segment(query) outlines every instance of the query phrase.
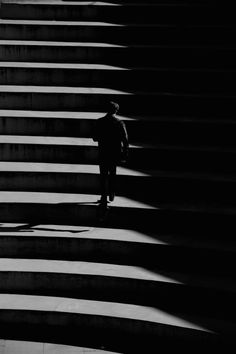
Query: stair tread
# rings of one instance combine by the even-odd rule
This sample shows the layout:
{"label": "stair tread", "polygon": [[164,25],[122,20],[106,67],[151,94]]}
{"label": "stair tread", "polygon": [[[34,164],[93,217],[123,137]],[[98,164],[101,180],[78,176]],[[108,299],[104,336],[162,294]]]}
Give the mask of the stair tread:
{"label": "stair tread", "polygon": [[73,42],[51,41],[44,41],[22,40],[0,40],[0,45],[6,45],[39,46],[43,46],[70,47],[84,47],[115,48],[126,49],[139,48],[143,49],[147,48],[160,49],[207,49],[219,49],[226,50],[230,49],[235,50],[235,45],[230,46],[230,45],[227,46],[218,44],[214,44],[210,46],[208,44],[200,45],[182,45],[177,44],[173,45],[168,44],[166,45],[160,44],[162,45],[153,45],[139,44],[125,45],[109,43],[97,42]]}
{"label": "stair tread", "polygon": [[44,5],[49,5],[73,6],[84,6],[88,5],[105,6],[119,6],[119,4],[112,3],[104,1],[81,1],[77,2],[73,1],[67,1],[65,2],[62,0],[17,0],[2,0],[2,3],[9,4],[17,4]]}
{"label": "stair tread", "polygon": [[[2,24],[23,25],[41,25],[58,26],[62,26],[60,25],[67,26],[92,26],[111,27],[124,27],[127,25],[106,22],[96,21],[60,21],[40,20],[26,20],[4,19],[0,19],[0,25]],[[164,26],[158,25],[162,27]]]}
{"label": "stair tread", "polygon": [[[87,112],[77,111],[76,112],[70,111],[44,111],[22,110],[18,110],[4,109],[0,109],[0,117],[17,117],[41,119],[41,118],[64,119],[96,119],[101,117],[106,112],[93,112],[85,111]],[[125,115],[116,115],[123,120],[138,121],[142,121],[149,122],[147,121],[175,122],[195,122],[203,124],[206,123],[225,123],[236,124],[236,119],[229,119],[225,117],[223,119],[215,118],[209,119],[209,117],[197,118],[199,117],[189,117],[185,116],[181,117],[177,116],[169,116],[147,115],[148,116],[140,115]]]}
{"label": "stair tread", "polygon": [[[102,112],[67,112],[57,111],[59,112],[53,111],[42,111],[20,110],[0,110],[0,117],[23,117],[42,118],[46,118],[65,119],[63,118],[70,119],[79,119],[83,118],[88,119],[95,119],[99,118],[106,113]],[[129,117],[124,117],[122,116],[122,119],[129,119]],[[121,116],[118,115],[118,117],[121,117]]]}
{"label": "stair tread", "polygon": [[6,350],[0,354],[6,353],[13,354],[25,353],[38,354],[77,354],[121,354],[114,351],[108,351],[97,349],[93,349],[86,347],[80,347],[71,345],[47,343],[38,341],[37,342],[29,341],[23,341],[5,339],[1,339],[1,350]]}
{"label": "stair tread", "polygon": [[92,315],[105,316],[130,319],[141,321],[146,321],[158,324],[178,327],[211,333],[211,330],[195,324],[191,321],[184,320],[182,318],[152,307],[111,302],[95,301],[79,299],[72,299],[56,297],[7,294],[0,294],[0,310],[15,310],[38,311],[47,311],[68,313],[72,313]]}
{"label": "stair tread", "polygon": [[[63,20],[53,20],[31,19],[5,19],[7,18],[1,19],[0,17],[0,24],[15,25],[30,25],[35,26],[33,25],[39,26],[38,25],[42,26],[46,25],[47,26],[76,26],[74,27],[88,26],[95,27],[93,26],[102,27],[123,27],[127,28],[132,27],[142,27],[169,28],[174,28],[179,30],[179,26],[175,24],[155,23],[132,23],[126,24],[100,21],[84,20],[86,21]],[[229,24],[212,24],[208,25],[199,23],[201,24],[185,24],[183,29],[205,29],[219,28],[224,29],[230,29],[234,30],[233,26]]]}
{"label": "stair tread", "polygon": [[180,284],[182,283],[170,277],[161,275],[156,272],[146,269],[142,267],[134,266],[129,266],[112,264],[88,262],[76,262],[48,260],[14,259],[0,259],[0,272],[5,272],[9,271],[13,272],[35,272],[50,273],[73,274],[105,276],[123,278],[137,279],[142,280]]}
{"label": "stair tread", "polygon": [[37,93],[68,94],[85,94],[90,95],[94,94],[99,95],[113,95],[136,96],[140,95],[142,96],[161,97],[165,96],[172,97],[201,98],[212,98],[231,99],[236,97],[236,94],[214,93],[192,93],[169,91],[139,91],[131,90],[127,91],[108,88],[100,87],[82,87],[54,86],[16,85],[0,85],[0,93],[12,92],[17,93]]}
{"label": "stair tread", "polygon": [[[54,193],[48,193],[26,192],[7,192],[3,191],[0,195],[0,203],[23,203],[42,204],[40,203],[47,204],[61,204],[65,203],[95,205],[97,200],[97,195],[81,194]],[[150,209],[156,210],[155,206],[144,203],[137,201],[124,197],[116,197],[114,203],[112,204],[116,207],[135,208]]]}
{"label": "stair tread", "polygon": [[[44,172],[49,173],[47,172],[56,173],[77,173],[82,174],[80,173],[98,174],[99,170],[98,166],[94,165],[85,165],[81,164],[77,165],[69,164],[60,164],[42,163],[10,162],[0,162],[0,172],[6,171],[13,172]],[[123,167],[118,167],[118,174],[128,176],[150,176],[152,173],[145,170],[135,170]]]}
{"label": "stair tread", "polygon": [[113,70],[122,71],[147,71],[165,72],[169,72],[192,73],[190,72],[199,73],[235,73],[236,69],[232,68],[193,68],[177,68],[173,67],[165,68],[148,66],[144,67],[123,67],[112,65],[101,64],[85,63],[59,63],[37,62],[17,62],[7,61],[9,62],[0,61],[0,68],[28,68],[51,69],[67,69],[90,70],[100,70],[115,71]]}
{"label": "stair tread", "polygon": [[[92,194],[52,193],[34,192],[2,191],[0,195],[0,203],[3,204],[7,203],[8,204],[16,203],[21,204],[57,204],[61,205],[65,204],[90,205],[97,205],[97,196]],[[181,205],[178,203],[156,203],[147,201],[146,203],[123,197],[118,196],[112,204],[112,207],[137,209],[148,210],[166,210],[196,213],[198,213],[228,215],[236,215],[236,209],[233,207],[228,207],[215,205],[209,206],[210,205],[183,203]]]}
{"label": "stair tread", "polygon": [[79,1],[78,2],[72,1],[67,0],[66,2],[62,0],[6,0],[2,0],[2,3],[9,4],[16,4],[43,5],[52,6],[56,5],[67,6],[89,6],[87,5],[94,6],[138,6],[150,6],[161,7],[165,6],[170,7],[208,7],[209,5],[210,4],[194,3],[190,3],[190,4],[183,1],[177,4],[175,3],[167,3],[163,2],[159,3],[152,2],[128,2],[122,2],[122,3],[115,1]]}
{"label": "stair tread", "polygon": [[[86,147],[97,147],[97,143],[92,140],[92,138],[82,138],[80,137],[76,138],[66,137],[44,136],[34,136],[12,135],[0,135],[0,144],[9,144],[44,145],[56,145]],[[207,152],[236,153],[236,149],[232,148],[213,146],[201,146],[197,147],[176,145],[172,145],[138,142],[133,143],[129,143],[129,147],[133,149],[147,149],[184,151]]]}
{"label": "stair tread", "polygon": [[217,275],[201,275],[193,274],[183,273],[173,272],[169,271],[161,272],[157,269],[148,269],[142,266],[122,265],[107,263],[101,263],[81,261],[75,261],[32,259],[2,258],[0,261],[0,272],[21,272],[44,273],[51,273],[66,274],[98,276],[131,279],[148,281],[170,284],[195,287],[196,288],[200,287],[209,289],[222,290],[232,292],[236,292],[236,285],[233,278]]}
{"label": "stair tread", "polygon": [[162,246],[165,242],[157,239],[149,233],[132,230],[124,229],[116,229],[97,227],[80,226],[60,225],[36,225],[20,224],[16,224],[2,223],[0,227],[1,232],[0,236],[11,236],[28,237],[32,237],[57,238],[57,237],[64,238],[78,238],[100,240],[105,240],[127,242],[141,243],[162,244]]}
{"label": "stair tread", "polygon": [[[93,64],[85,63],[87,64],[67,63],[41,63],[21,62],[0,62],[0,68],[10,67],[11,68],[35,68],[64,69],[69,69],[90,70],[115,70],[122,71],[120,70],[128,71],[132,69],[128,68],[127,68],[110,65],[97,64]],[[140,68],[143,70],[148,70],[148,68]]]}
{"label": "stair tread", "polygon": [[46,86],[33,86],[11,85],[0,85],[0,92],[22,92],[27,93],[31,92],[38,93],[56,93],[83,94],[102,94],[109,95],[113,94],[118,95],[132,95],[132,92],[129,92],[118,90],[108,88],[84,87],[68,87]]}
{"label": "stair tread", "polygon": [[[115,44],[108,43],[90,42],[64,42],[44,41],[38,41],[18,40],[0,40],[0,46],[3,45],[17,45],[22,46],[26,45],[35,46],[46,46],[67,47],[85,47],[114,48],[127,48],[127,46]],[[143,47],[145,46],[140,46]]]}
{"label": "stair tread", "polygon": [[5,223],[1,223],[0,228],[0,237],[15,237],[19,238],[24,237],[32,238],[36,241],[36,237],[45,239],[62,238],[69,239],[73,238],[81,240],[99,240],[121,242],[149,244],[171,247],[181,247],[193,249],[205,249],[214,250],[222,252],[236,252],[236,244],[234,241],[230,241],[219,239],[196,238],[191,235],[191,233],[185,237],[180,235],[163,235],[159,233],[124,229],[115,229],[99,227],[62,225],[39,225]]}
{"label": "stair tread", "polygon": [[[46,145],[54,145],[75,146],[97,146],[97,143],[92,140],[92,138],[79,138],[81,137],[76,138],[62,137],[40,136],[26,136],[14,135],[16,136],[10,135],[4,135],[0,136],[0,144],[30,144],[37,145],[35,144]],[[138,144],[130,144],[130,147],[135,148],[139,148],[142,147]],[[146,147],[151,147],[154,145],[148,144],[147,143]]]}

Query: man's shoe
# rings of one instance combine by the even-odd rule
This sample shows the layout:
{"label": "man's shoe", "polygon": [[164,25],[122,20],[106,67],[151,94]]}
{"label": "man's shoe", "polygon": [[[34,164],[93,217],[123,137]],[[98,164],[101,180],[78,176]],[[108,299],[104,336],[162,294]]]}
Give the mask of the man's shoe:
{"label": "man's shoe", "polygon": [[109,196],[109,200],[110,202],[114,201],[115,195],[114,191],[113,193],[110,193]]}
{"label": "man's shoe", "polygon": [[96,203],[99,204],[106,204],[110,202],[106,200],[108,199],[103,198],[99,198],[101,199],[98,199]]}
{"label": "man's shoe", "polygon": [[100,203],[100,204],[104,205],[107,204],[107,196],[101,196]]}

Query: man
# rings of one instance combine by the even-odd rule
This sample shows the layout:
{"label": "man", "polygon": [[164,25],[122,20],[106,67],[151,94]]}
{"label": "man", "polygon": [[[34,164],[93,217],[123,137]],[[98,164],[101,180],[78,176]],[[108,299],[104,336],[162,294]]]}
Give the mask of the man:
{"label": "man", "polygon": [[101,199],[100,201],[103,206],[107,206],[107,196],[109,196],[109,201],[113,201],[115,197],[115,189],[116,169],[118,164],[121,160],[124,161],[126,160],[128,151],[128,137],[125,125],[121,120],[116,117],[116,115],[119,109],[119,105],[114,102],[109,102],[108,107],[107,114],[103,117],[97,120],[93,137],[93,140],[98,142],[99,156],[100,177],[101,189]]}

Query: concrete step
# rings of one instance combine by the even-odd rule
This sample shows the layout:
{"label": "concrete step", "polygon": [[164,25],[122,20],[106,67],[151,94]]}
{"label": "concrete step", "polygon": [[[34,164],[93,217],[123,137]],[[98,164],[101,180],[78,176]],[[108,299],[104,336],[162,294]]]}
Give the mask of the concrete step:
{"label": "concrete step", "polygon": [[[166,144],[183,144],[190,146],[217,146],[220,141],[220,146],[229,147],[235,146],[236,123],[234,118],[230,119],[217,117],[192,117],[175,115],[171,116],[150,115],[146,114],[140,115],[138,113],[131,115],[118,115],[119,118],[125,122],[129,137],[130,142],[145,143],[143,142]],[[65,137],[79,137],[90,138],[94,127],[95,120],[105,115],[105,112],[80,112],[38,111],[4,110],[0,110],[0,130],[2,135],[58,136]]]}
{"label": "concrete step", "polygon": [[74,354],[119,354],[114,352],[99,350],[90,348],[86,348],[73,346],[69,346],[49,343],[37,342],[24,341],[6,340],[0,340],[1,354],[7,354],[5,353],[14,354],[24,354],[28,353],[41,354],[57,354],[61,353]]}
{"label": "concrete step", "polygon": [[111,208],[106,212],[97,205],[97,195],[54,193],[12,192],[1,192],[0,209],[2,222],[38,224],[64,224],[75,225],[100,226],[104,224],[108,227],[113,228],[141,229],[152,230],[158,227],[159,232],[189,234],[189,232],[196,234],[200,232],[204,229],[204,233],[216,237],[224,232],[225,237],[230,238],[235,231],[235,208],[207,204],[175,203],[170,204],[166,203],[156,203],[145,200],[136,200],[125,197],[117,197]]}
{"label": "concrete step", "polygon": [[[7,338],[20,339],[47,341],[68,344],[113,350],[126,353],[137,352],[141,353],[144,349],[152,350],[156,348],[171,348],[188,349],[193,345],[199,349],[202,345],[209,348],[227,344],[227,340],[232,340],[234,333],[233,325],[229,322],[219,322],[214,325],[208,320],[195,318],[183,319],[175,314],[169,314],[164,311],[142,306],[85,300],[37,296],[16,295],[2,294],[0,298],[0,320],[3,336]],[[226,327],[229,332],[225,333],[222,327]],[[170,345],[169,334],[172,340]]]}
{"label": "concrete step", "polygon": [[194,287],[208,288],[219,291],[235,292],[235,257],[236,247],[235,240],[225,237],[206,234],[191,235],[159,233],[158,224],[153,232],[142,230],[115,229],[98,227],[62,225],[28,224],[22,224],[2,223],[0,229],[1,233],[0,240],[1,247],[0,252],[2,258],[23,259],[48,259],[60,261],[104,263],[135,267],[140,267],[147,270],[152,274],[159,274],[161,278],[175,279],[179,283]]}
{"label": "concrete step", "polygon": [[63,1],[53,2],[49,1],[45,2],[14,2],[14,3],[2,1],[1,10],[1,17],[6,19],[59,20],[101,21],[128,24],[133,23],[143,23],[194,24],[207,24],[212,23],[217,24],[234,23],[232,13],[229,8],[216,6],[207,4],[188,4],[182,3],[176,4],[141,3],[135,4],[127,4],[123,3],[122,6],[114,6],[113,3],[99,2],[71,2]]}
{"label": "concrete step", "polygon": [[[139,267],[100,263],[84,262],[72,262],[45,260],[19,259],[4,259],[0,261],[0,276],[1,282],[0,289],[1,293],[50,296],[112,302],[146,306],[153,306],[166,311],[191,315],[200,315],[211,318],[234,320],[235,313],[232,307],[236,289],[233,279],[214,279],[204,276],[201,283],[201,277],[193,278],[190,283],[181,282],[158,273],[158,269],[156,272],[150,271],[144,267]],[[193,307],[192,305],[196,300],[197,297],[199,303]],[[177,279],[183,275],[176,274]],[[107,290],[104,294],[104,288]]]}
{"label": "concrete step", "polygon": [[[133,169],[160,169],[168,171],[187,171],[219,173],[235,173],[235,168],[233,163],[236,151],[232,148],[210,147],[196,147],[156,144],[131,144],[129,150],[129,155],[127,167]],[[84,138],[76,138],[33,136],[12,136],[2,135],[0,139],[1,160],[12,162],[35,162],[77,164],[98,164],[98,151],[97,144],[90,139]]]}
{"label": "concrete step", "polygon": [[140,90],[149,92],[152,90],[168,90],[192,93],[235,93],[235,88],[233,83],[236,78],[236,71],[232,70],[177,69],[171,68],[128,68],[116,66],[96,64],[65,64],[48,63],[0,62],[0,79],[2,85],[25,85],[56,86],[67,86],[71,87],[82,86],[99,87],[128,90]]}
{"label": "concrete step", "polygon": [[[201,116],[203,117],[185,115],[181,116],[177,115],[161,115],[149,112],[145,114],[132,113],[128,114],[121,114],[119,110],[117,117],[125,121],[126,124],[134,122],[148,123],[148,125],[154,123],[170,123],[181,124],[185,123],[194,124],[202,124],[202,126],[214,123],[217,126],[223,124],[234,126],[236,120],[232,117],[226,117],[222,118],[215,116]],[[19,121],[22,118],[27,118],[33,120],[33,118],[38,119],[60,119],[62,120],[68,118],[68,121],[73,119],[78,121],[79,120],[93,121],[105,115],[107,111],[99,111],[95,112],[89,111],[52,111],[36,110],[38,111],[30,110],[16,110],[14,109],[4,110],[0,109],[0,118],[2,119],[19,117]]]}
{"label": "concrete step", "polygon": [[143,114],[149,112],[169,115],[173,114],[177,111],[179,115],[185,115],[189,114],[202,116],[207,114],[219,116],[231,116],[236,112],[235,103],[235,95],[221,94],[201,94],[177,93],[172,91],[166,92],[161,91],[148,93],[142,91],[122,90],[99,87],[72,87],[38,86],[26,86],[0,85],[0,109],[37,110],[90,111],[98,111],[106,109],[107,102],[111,100],[119,102],[121,109],[121,113],[127,114],[130,113],[136,113]]}
{"label": "concrete step", "polygon": [[[191,6],[191,4],[201,5],[205,4],[210,5],[215,5],[220,3],[220,0],[190,0],[192,1],[186,0],[182,0],[181,2],[178,0],[147,0],[149,1],[145,2],[147,5],[154,3],[155,4],[167,4],[172,5],[177,3],[178,4],[185,4]],[[22,3],[48,4],[49,0],[1,0],[2,3],[9,3],[7,4],[15,3],[24,4]],[[144,0],[107,0],[106,3],[107,5],[111,3],[112,4],[118,6],[116,5],[134,4],[138,4],[140,3],[144,5]],[[80,0],[50,0],[50,4],[59,4],[63,5],[63,1],[66,1],[67,5],[72,5],[78,3],[91,3],[88,1]],[[105,4],[99,1],[95,1],[94,4],[96,3],[101,5]]]}
{"label": "concrete step", "polygon": [[29,40],[71,42],[81,41],[90,42],[106,42],[116,44],[159,44],[180,44],[217,45],[217,44],[234,46],[234,41],[236,29],[231,26],[210,26],[172,25],[160,25],[152,24],[129,25],[115,24],[108,22],[82,21],[62,21],[28,20],[7,20],[0,19],[0,39],[5,40]]}
{"label": "concrete step", "polygon": [[[120,196],[125,196],[130,198],[162,202],[199,202],[220,203],[224,205],[235,205],[236,191],[236,176],[229,176],[221,175],[177,172],[173,171],[143,170],[136,170],[123,167],[119,167],[117,179],[116,194]],[[99,170],[98,166],[92,165],[79,165],[35,163],[0,162],[0,191],[19,191],[79,193],[92,194],[100,195],[100,185]]]}
{"label": "concrete step", "polygon": [[[236,243],[234,238],[230,239],[222,236],[218,238],[213,234],[205,234],[203,229],[199,234],[190,233],[186,234],[179,234],[175,233],[171,234],[160,232],[157,227],[152,231],[141,228],[140,230],[120,229],[98,226],[86,226],[34,224],[8,223],[1,223],[0,227],[1,235],[0,239],[1,245],[0,249],[1,257],[8,258],[30,258],[31,255],[34,259],[75,260],[93,261],[129,265],[145,265],[151,264],[160,270],[161,269],[160,262],[165,260],[165,270],[168,263],[171,267],[171,262],[167,261],[168,257],[162,256],[165,245],[168,253],[172,246],[173,248],[172,254],[177,254],[181,251],[187,250],[192,254],[195,252],[199,254],[204,250],[213,257],[214,252],[222,255],[224,253],[229,256],[225,257],[229,260],[236,251]],[[167,268],[173,271],[183,268],[178,268],[182,258],[180,256],[173,269]],[[218,262],[217,272],[219,271],[225,263]],[[202,263],[197,262],[198,273]],[[187,263],[189,264],[192,259],[191,256]],[[160,248],[158,257],[155,256]],[[205,269],[203,274],[207,274]],[[54,250],[53,254],[50,249]]]}
{"label": "concrete step", "polygon": [[142,66],[141,67],[151,66],[180,68],[212,68],[223,69],[227,66],[228,69],[235,68],[236,51],[234,47],[216,46],[186,46],[174,45],[176,46],[164,45],[157,46],[151,45],[128,46],[109,43],[91,42],[67,42],[33,41],[0,40],[0,61],[41,62],[64,63],[88,63],[112,65],[130,67]]}

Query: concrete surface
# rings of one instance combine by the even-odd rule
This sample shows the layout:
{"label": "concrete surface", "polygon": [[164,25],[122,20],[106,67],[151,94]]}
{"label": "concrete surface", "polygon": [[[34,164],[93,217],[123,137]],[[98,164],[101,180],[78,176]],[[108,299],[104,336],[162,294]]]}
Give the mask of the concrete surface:
{"label": "concrete surface", "polygon": [[0,294],[0,309],[38,311],[48,311],[68,313],[74,313],[91,315],[106,316],[118,318],[131,319],[141,321],[146,321],[164,325],[173,326],[186,329],[190,329],[198,331],[209,332],[211,331],[199,325],[194,324],[194,322],[184,320],[177,316],[172,315],[166,312],[150,307],[140,306],[127,304],[107,302],[74,299],[54,297],[36,296],[24,295],[4,294]]}
{"label": "concrete surface", "polygon": [[[96,203],[98,199],[96,195],[76,194],[51,193],[18,192],[0,192],[0,203],[31,203],[36,204],[40,203],[50,204],[67,203],[76,204],[74,203],[83,204],[90,204],[92,205]],[[116,197],[113,203],[113,206],[118,207],[128,208],[155,209],[159,209],[152,206],[147,203],[144,203],[137,201],[124,197]]]}
{"label": "concrete surface", "polygon": [[32,342],[20,341],[16,341],[0,339],[0,354],[119,354],[117,353],[111,352],[89,348],[84,348],[72,346],[60,345],[52,344],[48,343]]}
{"label": "concrete surface", "polygon": [[132,279],[147,280],[158,282],[163,282],[177,284],[182,284],[176,280],[153,271],[140,267],[111,264],[107,264],[88,262],[82,262],[54,261],[50,260],[10,259],[4,259],[0,259],[0,272],[31,272],[38,273],[42,272],[45,273],[49,272],[49,273],[72,274],[105,276],[123,278]]}
{"label": "concrete surface", "polygon": [[[0,342],[0,354],[73,354],[102,353],[102,351],[47,344],[45,338],[40,338],[41,343],[19,342],[5,340],[12,331],[16,338],[21,325],[26,325],[25,338],[33,326],[38,334],[49,329],[50,336],[62,324],[62,332],[72,325],[83,330],[84,317],[90,346],[92,332],[95,337],[97,332],[107,341],[107,331],[116,329],[113,339],[128,333],[131,347],[149,336],[151,343],[162,341],[166,347],[171,339],[189,342],[194,350],[194,340],[217,339],[219,334],[235,336],[234,312],[232,306],[236,289],[233,278],[236,243],[233,236],[228,240],[228,228],[234,225],[235,207],[211,204],[215,194],[205,194],[205,190],[198,186],[205,196],[205,203],[193,201],[191,191],[199,192],[193,179],[220,180],[229,171],[235,180],[234,170],[227,170],[235,159],[235,145],[218,146],[219,139],[212,137],[206,147],[204,140],[191,145],[191,133],[196,127],[179,127],[189,139],[186,145],[172,121],[191,121],[191,116],[212,121],[209,132],[214,131],[216,121],[231,120],[235,112],[235,89],[226,85],[231,69],[235,67],[236,50],[232,40],[233,32],[226,43],[221,39],[228,33],[224,25],[232,22],[230,17],[225,21],[224,7],[217,8],[209,1],[203,4],[146,2],[138,0],[95,2],[90,1],[32,0],[2,0],[0,27],[3,33],[0,42],[0,70],[5,80],[0,87],[1,124],[21,128],[0,137],[0,154],[7,162],[0,162],[0,184],[4,190],[0,192],[0,242],[1,246],[0,273],[1,281],[0,310],[1,325],[6,334]],[[102,115],[101,99],[118,98],[123,110],[122,118],[144,122],[148,118],[171,122],[155,140],[155,144],[139,141],[131,146],[143,168],[120,167],[118,174],[132,181],[137,191],[141,189],[136,179],[158,176],[169,182],[178,193],[177,201],[166,203],[160,202],[159,183],[153,202],[147,201],[145,192],[136,200],[131,194],[116,198],[105,225],[97,224],[97,196],[91,185],[98,173],[95,163],[96,144],[89,137],[92,121]],[[134,67],[141,81],[140,72],[150,68],[160,75],[160,89],[146,84],[151,94],[135,85],[133,90],[118,85],[114,86],[100,81],[101,71],[113,77],[120,74],[120,82],[128,83]],[[87,189],[77,180],[82,192],[51,193],[50,184],[56,174],[89,176]],[[59,120],[76,120],[81,122],[75,130],[80,138],[72,137],[60,126],[53,137],[44,133],[49,125],[52,130]],[[84,81],[74,87],[77,77],[63,85],[47,77],[48,70],[56,77],[59,71],[62,77],[75,70],[79,76],[83,70]],[[183,189],[175,181],[187,177],[190,188],[185,190],[191,199],[182,203]],[[139,34],[133,42],[134,28],[146,38],[153,29],[152,40],[144,45]],[[23,192],[18,180],[30,174],[32,178],[24,181],[33,192]],[[193,78],[199,83],[198,93],[193,95],[188,84]],[[176,145],[170,136],[171,145],[166,139],[172,129],[180,140]],[[42,81],[21,82],[21,74],[27,80],[40,73]],[[186,78],[177,95],[173,82],[179,83],[182,75]],[[77,156],[81,152],[81,160],[68,161],[69,155]],[[148,157],[156,164],[144,170]],[[152,262],[160,268],[144,266],[147,259]],[[37,120],[37,125],[30,131],[24,129]],[[198,129],[200,139],[206,131],[201,125]],[[218,84],[218,92],[211,80],[211,73]],[[26,224],[5,224],[4,221],[18,221]],[[100,76],[89,80],[95,70]],[[49,181],[39,179],[50,173]],[[42,186],[48,188],[46,192],[37,192]],[[171,165],[176,174],[166,172]],[[61,179],[52,182],[62,187]],[[184,24],[192,26],[191,30],[185,30]],[[113,33],[121,36],[112,41]],[[81,30],[81,36],[76,37],[76,30]],[[165,80],[167,73],[174,81]],[[209,29],[204,28],[203,24],[210,24]],[[206,31],[206,40],[200,39]],[[60,155],[66,149],[68,156]],[[181,32],[176,29],[181,22]],[[127,32],[127,42],[122,39]],[[207,88],[207,79],[212,84]],[[164,143],[158,140],[163,135]],[[172,76],[175,70],[179,76]],[[61,37],[65,27],[67,32]],[[217,42],[217,32],[221,37]]]}
{"label": "concrete surface", "polygon": [[[149,281],[162,284],[177,285],[189,286],[190,285],[195,288],[197,293],[198,286],[207,289],[228,291],[231,293],[236,293],[236,286],[232,278],[224,276],[202,275],[189,275],[187,268],[186,273],[182,273],[167,271],[164,272],[157,269],[148,269],[143,266],[122,265],[116,264],[110,264],[89,262],[73,261],[60,261],[44,259],[29,259],[3,258],[0,261],[0,273],[5,272],[43,273],[48,275],[52,274],[77,275],[82,276],[84,275],[104,277],[122,278],[126,280],[131,279]],[[106,282],[106,278],[104,278],[104,283]],[[40,277],[38,274],[38,280]]]}

